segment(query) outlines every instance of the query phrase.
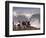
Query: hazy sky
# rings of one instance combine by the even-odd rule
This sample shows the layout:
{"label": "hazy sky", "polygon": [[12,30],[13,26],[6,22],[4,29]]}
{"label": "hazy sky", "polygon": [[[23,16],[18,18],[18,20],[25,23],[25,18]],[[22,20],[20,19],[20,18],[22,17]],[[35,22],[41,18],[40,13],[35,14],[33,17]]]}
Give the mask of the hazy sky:
{"label": "hazy sky", "polygon": [[34,13],[32,14],[37,14],[38,13],[39,15],[40,11],[40,8],[34,8],[22,7],[13,7],[13,12],[19,14],[24,14],[22,13],[30,14]]}

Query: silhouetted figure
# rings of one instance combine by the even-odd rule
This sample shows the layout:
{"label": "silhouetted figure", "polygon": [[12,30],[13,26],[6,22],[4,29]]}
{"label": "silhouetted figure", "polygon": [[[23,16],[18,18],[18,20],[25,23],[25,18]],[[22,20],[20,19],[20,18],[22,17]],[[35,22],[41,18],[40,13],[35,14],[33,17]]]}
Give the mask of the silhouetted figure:
{"label": "silhouetted figure", "polygon": [[18,26],[18,30],[21,30],[21,28],[20,24],[16,25]]}
{"label": "silhouetted figure", "polygon": [[30,21],[29,22],[28,20],[27,25],[30,25]]}
{"label": "silhouetted figure", "polygon": [[22,24],[24,28],[23,28],[25,31],[26,27],[26,22],[24,21],[22,21]]}
{"label": "silhouetted figure", "polygon": [[26,21],[25,23],[23,20],[22,25],[26,25]]}
{"label": "silhouetted figure", "polygon": [[30,21],[27,21],[26,24],[27,29],[30,30],[31,29],[30,26]]}
{"label": "silhouetted figure", "polygon": [[18,27],[20,27],[20,24],[18,24]]}
{"label": "silhouetted figure", "polygon": [[30,21],[26,21],[26,26],[29,27],[30,25]]}

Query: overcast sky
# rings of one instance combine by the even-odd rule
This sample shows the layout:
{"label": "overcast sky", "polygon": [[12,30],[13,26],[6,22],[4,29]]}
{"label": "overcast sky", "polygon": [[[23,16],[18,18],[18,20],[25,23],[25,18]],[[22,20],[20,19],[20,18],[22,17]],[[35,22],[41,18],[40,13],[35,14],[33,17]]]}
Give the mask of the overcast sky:
{"label": "overcast sky", "polygon": [[22,13],[30,14],[34,13],[32,14],[37,14],[38,13],[39,15],[40,11],[40,8],[34,8],[22,7],[13,7],[13,12],[19,14],[24,14]]}

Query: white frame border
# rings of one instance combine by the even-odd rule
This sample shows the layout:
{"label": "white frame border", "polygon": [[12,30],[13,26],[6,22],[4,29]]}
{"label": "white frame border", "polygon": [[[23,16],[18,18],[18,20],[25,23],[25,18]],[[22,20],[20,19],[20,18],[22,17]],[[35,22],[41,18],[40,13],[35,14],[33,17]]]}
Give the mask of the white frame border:
{"label": "white frame border", "polygon": [[[39,5],[29,4],[20,4],[14,3],[10,3],[9,6],[9,33],[10,35],[14,35],[27,34],[34,34],[39,33],[43,33],[43,5]],[[29,30],[23,31],[13,31],[13,22],[12,24],[13,20],[12,14],[13,16],[12,12],[13,13],[12,9],[14,8],[12,7],[27,7],[36,8],[40,8],[40,14],[41,18],[40,16],[41,23],[40,21],[41,25],[40,23],[41,27],[40,25],[40,30],[33,30],[31,31],[32,30],[27,31]]]}

